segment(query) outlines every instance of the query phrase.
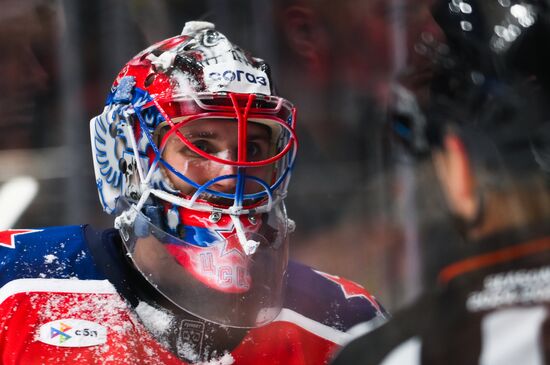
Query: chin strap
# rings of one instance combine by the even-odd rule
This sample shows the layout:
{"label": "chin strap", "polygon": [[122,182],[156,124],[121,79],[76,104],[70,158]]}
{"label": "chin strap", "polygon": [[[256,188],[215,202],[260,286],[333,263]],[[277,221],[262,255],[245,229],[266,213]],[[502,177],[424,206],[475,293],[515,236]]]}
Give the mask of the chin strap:
{"label": "chin strap", "polygon": [[249,240],[246,236],[241,220],[239,219],[239,215],[231,214],[230,215],[236,230],[238,239],[241,246],[245,254],[249,256],[255,253],[260,244],[260,242],[253,240]]}

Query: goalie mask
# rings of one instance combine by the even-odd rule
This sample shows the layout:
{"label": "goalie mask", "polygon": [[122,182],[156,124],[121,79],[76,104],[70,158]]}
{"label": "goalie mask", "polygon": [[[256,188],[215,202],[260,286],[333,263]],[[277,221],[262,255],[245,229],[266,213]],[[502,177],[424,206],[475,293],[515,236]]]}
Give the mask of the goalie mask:
{"label": "goalie mask", "polygon": [[155,44],[134,57],[117,76],[107,100],[104,111],[90,122],[96,182],[101,203],[106,212],[118,215],[114,223],[135,266],[161,293],[178,306],[196,316],[219,324],[240,327],[255,327],[271,321],[281,309],[288,250],[288,235],[293,225],[287,217],[283,202],[297,149],[295,131],[295,109],[290,102],[274,95],[268,67],[262,60],[250,56],[205,22],[188,22],[180,35]]}

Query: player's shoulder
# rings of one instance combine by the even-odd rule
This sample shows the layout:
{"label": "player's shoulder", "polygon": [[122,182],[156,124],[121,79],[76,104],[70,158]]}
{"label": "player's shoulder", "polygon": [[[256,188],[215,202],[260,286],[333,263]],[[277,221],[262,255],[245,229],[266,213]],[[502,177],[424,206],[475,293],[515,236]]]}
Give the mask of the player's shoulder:
{"label": "player's shoulder", "polygon": [[376,298],[364,287],[350,280],[318,270],[296,262],[290,261],[289,266],[287,291],[285,301],[285,307],[322,323],[346,332],[355,325],[377,319],[383,319],[387,317],[386,311]]}
{"label": "player's shoulder", "polygon": [[86,240],[84,232],[85,226],[61,226],[33,229],[12,229],[0,231],[0,286],[12,280],[23,278],[98,278]]}

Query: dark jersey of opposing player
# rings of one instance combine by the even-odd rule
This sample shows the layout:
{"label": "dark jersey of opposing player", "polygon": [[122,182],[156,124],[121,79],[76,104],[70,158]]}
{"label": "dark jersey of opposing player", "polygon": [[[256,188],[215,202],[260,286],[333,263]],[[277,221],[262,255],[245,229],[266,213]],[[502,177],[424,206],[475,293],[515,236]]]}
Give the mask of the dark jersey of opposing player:
{"label": "dark jersey of opposing player", "polygon": [[510,235],[477,244],[483,251],[447,266],[439,274],[440,288],[424,295],[412,305],[394,315],[390,321],[376,330],[354,340],[342,350],[332,364],[336,365],[371,364],[395,365],[470,364],[505,365],[550,364],[550,237],[524,240],[517,244],[509,245]]}
{"label": "dark jersey of opposing player", "polygon": [[293,364],[298,365],[326,363],[334,350],[348,339],[346,331],[357,323],[385,317],[384,311],[370,294],[356,284],[295,263],[289,265],[285,305],[277,319],[266,326],[249,330],[221,327],[191,316],[167,303],[132,267],[121,248],[117,230],[98,232],[87,226],[73,226],[31,230],[11,230],[0,232],[0,363],[5,365],[70,363],[87,364],[185,364],[189,362],[217,359],[219,364]]}

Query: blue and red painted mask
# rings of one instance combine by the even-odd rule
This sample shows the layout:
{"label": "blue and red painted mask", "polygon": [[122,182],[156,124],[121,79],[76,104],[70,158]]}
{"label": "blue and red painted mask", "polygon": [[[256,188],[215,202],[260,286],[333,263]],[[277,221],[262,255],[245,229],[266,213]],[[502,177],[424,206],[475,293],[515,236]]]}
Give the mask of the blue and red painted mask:
{"label": "blue and red painted mask", "polygon": [[[220,315],[209,316],[200,306],[178,294],[191,282],[197,291],[201,285],[206,290],[229,295],[247,295],[262,286],[280,287],[287,255],[287,236],[292,227],[283,204],[297,149],[295,130],[295,109],[289,101],[274,95],[269,69],[265,62],[248,54],[232,43],[208,22],[189,22],[179,36],[155,44],[134,57],[123,69],[115,80],[103,112],[90,121],[97,189],[104,210],[118,216],[115,223],[136,266],[166,296],[184,309],[200,317],[227,325],[252,326],[271,318],[280,299],[256,293],[248,300],[262,303],[257,310],[261,319],[226,318]],[[140,257],[146,261],[155,256],[162,257],[165,266],[178,265],[174,272],[181,276],[179,286],[177,278],[155,273],[165,268],[139,262]],[[258,262],[268,268],[271,260],[279,267],[270,278],[269,270],[260,269]],[[140,245],[151,251],[147,257],[140,251]],[[145,223],[151,227],[142,232]]]}

